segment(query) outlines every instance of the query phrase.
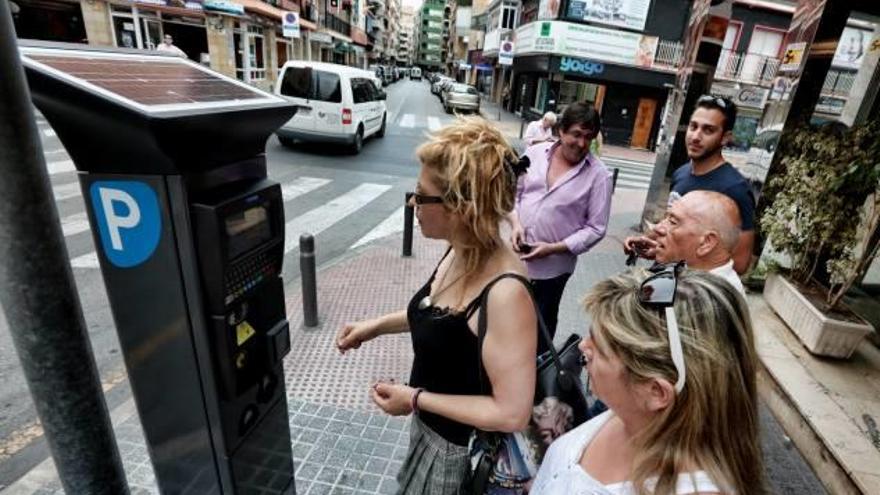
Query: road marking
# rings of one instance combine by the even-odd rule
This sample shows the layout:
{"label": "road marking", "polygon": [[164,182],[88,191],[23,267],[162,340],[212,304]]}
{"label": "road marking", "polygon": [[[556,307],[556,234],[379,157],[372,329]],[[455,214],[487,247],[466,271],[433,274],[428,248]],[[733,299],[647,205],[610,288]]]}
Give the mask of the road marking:
{"label": "road marking", "polygon": [[44,155],[52,154],[65,153],[66,153],[66,149],[62,147],[62,148],[50,150],[44,150]]}
{"label": "road marking", "polygon": [[63,161],[48,162],[47,167],[49,175],[54,175],[56,174],[74,171],[76,170],[74,164],[73,160],[61,160]]}
{"label": "road marking", "polygon": [[357,211],[385,192],[391,189],[391,185],[365,183],[317,208],[311,210],[287,222],[285,228],[285,248],[283,252],[287,253],[298,247],[300,234],[307,233],[316,236],[339,221]]}
{"label": "road marking", "polygon": [[393,213],[355,243],[350,249],[353,249],[378,239],[403,231],[404,213],[406,207],[401,207]]}
{"label": "road marking", "polygon": [[99,264],[97,255],[95,251],[90,252],[72,259],[71,262],[71,266],[74,268],[84,268],[95,269],[99,268]]}
{"label": "road marking", "polygon": [[400,120],[399,127],[412,128],[415,126],[415,115],[407,113]]}
{"label": "road marking", "polygon": [[428,122],[428,127],[431,132],[434,132],[438,130],[442,127],[440,120],[440,119],[434,116],[430,116],[427,118]]}
{"label": "road marking", "polygon": [[78,182],[69,183],[57,186],[53,186],[53,191],[54,197],[56,201],[60,201],[80,196],[81,192],[80,184]]}
{"label": "road marking", "polygon": [[90,230],[90,224],[86,213],[82,212],[68,216],[61,220],[63,235],[66,237],[78,234]]}
{"label": "road marking", "polygon": [[51,129],[44,129],[42,132],[45,137],[55,137],[56,135],[55,131],[54,130],[50,128]]}
{"label": "road marking", "polygon": [[282,186],[282,191],[283,201],[286,202],[291,200],[299,196],[321,187],[331,182],[331,180],[327,179],[307,177],[300,177],[293,181],[287,183]]}

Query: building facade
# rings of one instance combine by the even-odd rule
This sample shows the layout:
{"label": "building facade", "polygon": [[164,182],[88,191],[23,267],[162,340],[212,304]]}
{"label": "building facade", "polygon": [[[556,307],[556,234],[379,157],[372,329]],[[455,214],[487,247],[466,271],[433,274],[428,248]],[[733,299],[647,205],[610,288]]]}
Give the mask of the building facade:
{"label": "building facade", "polygon": [[417,16],[416,32],[417,32],[415,64],[427,70],[444,70],[447,50],[444,34],[444,27],[448,31],[449,18],[451,14],[451,9],[444,0],[426,0],[422,5]]}
{"label": "building facade", "polygon": [[[206,65],[219,72],[267,90],[273,87],[280,69],[287,60],[303,60],[322,61],[365,67],[368,41],[363,29],[364,17],[361,11],[362,0],[274,0],[270,2],[254,0],[13,0],[14,23],[19,38],[82,43],[93,45],[149,50],[154,50],[167,33],[173,37],[175,45],[185,52],[188,58]],[[287,11],[299,12],[300,28],[299,37],[284,37],[280,20]]]}
{"label": "building facade", "polygon": [[397,65],[408,67],[413,65],[413,50],[415,17],[415,12],[413,8],[409,6],[403,6],[401,10],[400,25],[398,36],[397,53]]}

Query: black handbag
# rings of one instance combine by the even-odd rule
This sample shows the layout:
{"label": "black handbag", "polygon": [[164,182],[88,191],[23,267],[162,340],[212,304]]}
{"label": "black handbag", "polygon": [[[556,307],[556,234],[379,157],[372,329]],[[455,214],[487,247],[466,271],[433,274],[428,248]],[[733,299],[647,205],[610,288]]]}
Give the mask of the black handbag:
{"label": "black handbag", "polygon": [[[588,419],[588,403],[580,377],[582,369],[581,356],[578,346],[581,338],[574,334],[568,338],[560,351],[556,350],[537,305],[535,305],[540,337],[547,345],[548,350],[537,357],[536,370],[536,386],[532,420],[526,430],[517,434],[508,434],[476,430],[471,442],[471,469],[463,487],[464,494],[483,495],[491,484],[495,484],[509,488],[516,488],[525,484],[534,473],[520,473],[498,472],[499,458],[502,454],[509,455],[513,452],[524,453],[535,464],[530,471],[536,470],[550,443],[563,434]],[[508,277],[516,278],[523,282],[531,293],[531,285],[524,277],[514,274],[505,274],[489,283],[481,295],[481,309],[478,319],[478,347],[481,355],[482,346],[487,330],[487,305],[489,289],[500,279]],[[529,459],[519,459],[517,463],[507,461],[506,466],[529,464]],[[481,385],[485,374],[480,356],[479,368]],[[515,443],[515,448],[504,448]]]}

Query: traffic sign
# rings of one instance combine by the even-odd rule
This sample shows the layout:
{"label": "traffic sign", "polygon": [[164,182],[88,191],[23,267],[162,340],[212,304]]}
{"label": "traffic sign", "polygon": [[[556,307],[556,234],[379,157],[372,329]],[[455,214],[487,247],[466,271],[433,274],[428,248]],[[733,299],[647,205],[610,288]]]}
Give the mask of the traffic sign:
{"label": "traffic sign", "polygon": [[158,246],[161,235],[161,220],[157,196],[155,191],[145,183],[136,181],[97,181],[90,186],[90,193],[104,254],[114,266],[125,268],[136,266],[149,259]]}
{"label": "traffic sign", "polygon": [[290,38],[300,38],[300,33],[299,14],[290,10],[289,12],[285,12],[282,20],[283,32],[283,36]]}
{"label": "traffic sign", "polygon": [[513,61],[514,51],[514,43],[511,41],[503,41],[500,46],[499,53],[499,63],[502,65],[512,65]]}

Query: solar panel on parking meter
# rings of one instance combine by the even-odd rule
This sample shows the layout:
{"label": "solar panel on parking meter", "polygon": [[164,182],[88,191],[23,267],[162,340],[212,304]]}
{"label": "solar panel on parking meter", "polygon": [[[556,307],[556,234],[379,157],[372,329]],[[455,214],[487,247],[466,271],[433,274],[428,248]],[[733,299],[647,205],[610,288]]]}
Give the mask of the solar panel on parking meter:
{"label": "solar panel on parking meter", "polygon": [[222,494],[295,493],[283,363],[290,346],[281,277],[284,243],[284,211],[279,184],[267,179],[264,147],[269,135],[296,112],[286,101],[181,58],[159,54],[23,41],[20,52],[35,103],[52,125],[77,167],[89,218],[132,389],[160,490],[164,493]]}

